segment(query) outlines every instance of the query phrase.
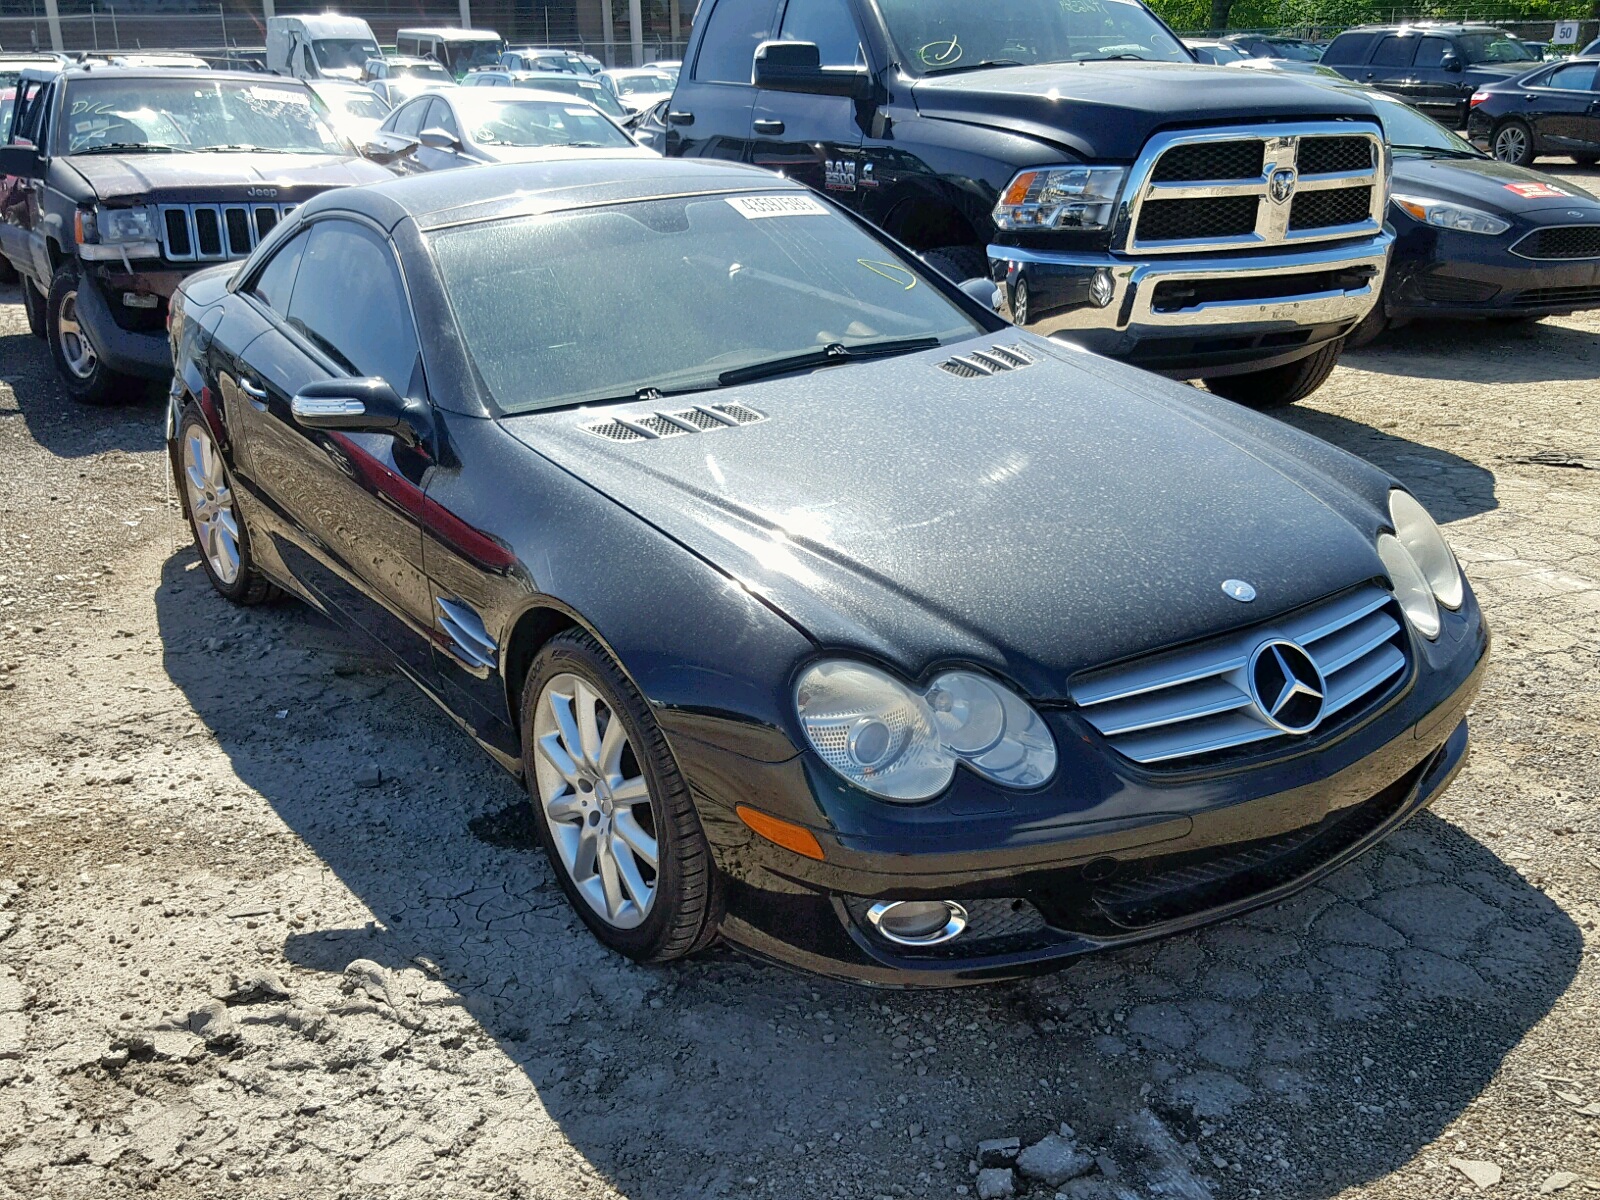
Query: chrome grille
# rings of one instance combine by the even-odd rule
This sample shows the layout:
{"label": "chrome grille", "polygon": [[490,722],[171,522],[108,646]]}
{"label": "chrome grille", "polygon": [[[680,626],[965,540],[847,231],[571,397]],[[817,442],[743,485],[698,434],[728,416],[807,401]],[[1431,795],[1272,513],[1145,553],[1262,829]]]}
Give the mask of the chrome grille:
{"label": "chrome grille", "polygon": [[661,439],[755,423],[765,419],[764,414],[739,403],[725,403],[682,410],[623,414],[581,426],[585,431],[608,440],[626,442]]}
{"label": "chrome grille", "polygon": [[1030,366],[1036,361],[1032,354],[1018,345],[997,345],[987,349],[953,357],[937,364],[940,369],[959,378],[978,378]]}
{"label": "chrome grille", "polygon": [[[1308,122],[1274,126],[1269,137],[1260,130],[1241,127],[1158,134],[1150,139],[1131,172],[1119,236],[1122,249],[1138,254],[1268,247],[1302,241],[1373,236],[1381,232],[1386,200],[1384,147],[1378,132],[1340,122]],[[1274,199],[1273,176],[1293,183],[1292,194]],[[1321,192],[1342,193],[1337,201],[1313,199]]]}
{"label": "chrome grille", "polygon": [[219,261],[246,257],[276,224],[294,210],[295,205],[227,204],[195,204],[191,205],[163,205],[159,207],[164,257],[171,261]]}
{"label": "chrome grille", "polygon": [[1140,763],[1172,763],[1273,739],[1292,738],[1272,722],[1253,699],[1248,674],[1256,648],[1275,640],[1293,641],[1312,659],[1325,683],[1324,707],[1314,731],[1326,730],[1335,717],[1347,720],[1375,702],[1407,672],[1409,642],[1396,604],[1389,592],[1375,585],[1368,585],[1261,625],[1192,647],[1083,675],[1072,681],[1071,696],[1088,722],[1120,753]]}
{"label": "chrome grille", "polygon": [[1567,259],[1600,258],[1600,225],[1576,225],[1541,228],[1530,233],[1518,241],[1512,248],[1513,253],[1528,259]]}

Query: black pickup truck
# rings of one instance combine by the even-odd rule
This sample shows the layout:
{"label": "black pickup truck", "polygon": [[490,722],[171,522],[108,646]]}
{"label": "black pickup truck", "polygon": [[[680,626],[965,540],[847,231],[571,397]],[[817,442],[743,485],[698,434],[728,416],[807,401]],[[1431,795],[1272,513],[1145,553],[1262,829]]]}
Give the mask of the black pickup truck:
{"label": "black pickup truck", "polygon": [[173,364],[165,328],[168,299],[184,275],[215,262],[244,257],[286,212],[327,188],[394,178],[391,171],[358,157],[323,119],[308,88],[298,80],[201,70],[137,69],[103,65],[23,71],[0,161],[0,250],[20,275],[31,331],[48,340],[59,375],[70,394],[86,403],[106,403],[138,394],[133,380],[170,378]]}
{"label": "black pickup truck", "polygon": [[1212,391],[1259,406],[1291,402],[1315,390],[1331,371],[1345,336],[1371,309],[1380,291],[1392,236],[1385,226],[1388,162],[1380,124],[1366,99],[1281,73],[1200,66],[1171,30],[1137,0],[819,0],[712,0],[701,7],[667,116],[666,153],[739,159],[779,170],[853,209],[959,280],[986,274],[1000,284],[1007,314],[1017,323],[1177,378],[1205,378]]}

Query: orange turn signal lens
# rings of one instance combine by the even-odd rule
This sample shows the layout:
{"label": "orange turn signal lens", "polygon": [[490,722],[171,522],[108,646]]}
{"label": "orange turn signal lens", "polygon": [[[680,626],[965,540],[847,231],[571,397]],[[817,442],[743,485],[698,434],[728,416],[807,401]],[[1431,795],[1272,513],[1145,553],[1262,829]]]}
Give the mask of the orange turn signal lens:
{"label": "orange turn signal lens", "polygon": [[1037,177],[1038,172],[1025,172],[1020,174],[1014,179],[1001,199],[1001,204],[1008,206],[1022,205],[1026,200],[1028,192]]}
{"label": "orange turn signal lens", "polygon": [[1412,217],[1423,223],[1427,223],[1427,211],[1424,206],[1416,202],[1403,199],[1396,199],[1395,203]]}
{"label": "orange turn signal lens", "polygon": [[768,840],[805,857],[820,861],[824,860],[824,853],[818,841],[812,832],[804,827],[778,818],[743,805],[736,805],[736,814],[749,828]]}

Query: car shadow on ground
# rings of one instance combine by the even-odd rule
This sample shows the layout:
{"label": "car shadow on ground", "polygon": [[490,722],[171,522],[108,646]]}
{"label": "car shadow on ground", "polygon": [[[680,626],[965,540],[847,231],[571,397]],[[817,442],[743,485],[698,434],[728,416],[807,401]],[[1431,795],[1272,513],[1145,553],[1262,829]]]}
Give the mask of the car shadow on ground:
{"label": "car shadow on ground", "polygon": [[[24,331],[0,336],[0,360],[22,365],[5,379],[15,398],[15,409],[0,403],[0,419],[24,420],[33,440],[62,459],[92,456],[112,449],[130,452],[160,450],[163,440],[164,411],[157,388],[139,382],[130,386],[122,403],[103,406],[75,404],[63,394],[47,344]],[[16,285],[0,285],[0,303],[20,303]]]}
{"label": "car shadow on ground", "polygon": [[1308,406],[1293,406],[1275,410],[1272,415],[1303,431],[1323,439],[1386,470],[1407,487],[1442,524],[1497,509],[1496,474],[1477,463],[1446,450],[1401,438],[1369,425]]}
{"label": "car shadow on ground", "polygon": [[[1421,319],[1387,331],[1368,347],[1344,351],[1340,366],[1387,375],[1482,384],[1592,381],[1600,370],[1600,348],[1591,332],[1554,323],[1560,318],[1515,323]],[[1447,412],[1451,397],[1440,395],[1441,412]]]}
{"label": "car shadow on ground", "polygon": [[[282,953],[301,968],[338,975],[356,957],[400,969],[422,960],[439,971],[492,1041],[525,1075],[573,1148],[620,1193],[637,1200],[723,1195],[952,1195],[978,1139],[1011,1135],[1034,1140],[1066,1119],[1142,1194],[1177,1194],[1126,1151],[1125,1131],[1151,1111],[1189,1150],[1179,1165],[1219,1196],[1328,1197],[1406,1166],[1483,1090],[1508,1054],[1569,987],[1581,955],[1581,937],[1563,911],[1492,852],[1446,821],[1424,814],[1367,857],[1283,904],[1207,930],[1085,960],[1041,980],[943,993],[882,992],[806,977],[717,950],[687,963],[642,968],[602,951],[571,912],[531,837],[533,815],[519,786],[496,769],[417,691],[297,602],[240,612],[215,596],[188,548],[167,559],[155,597],[166,670],[237,772],[377,920],[371,928],[347,918],[287,934]],[[355,767],[371,762],[384,774],[378,787],[357,787]]]}

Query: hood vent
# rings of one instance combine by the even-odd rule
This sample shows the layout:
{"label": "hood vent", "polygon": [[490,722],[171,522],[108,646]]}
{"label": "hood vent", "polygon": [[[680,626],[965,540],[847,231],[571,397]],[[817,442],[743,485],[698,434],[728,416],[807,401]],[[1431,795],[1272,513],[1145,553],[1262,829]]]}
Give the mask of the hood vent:
{"label": "hood vent", "polygon": [[629,414],[581,426],[587,432],[612,441],[631,442],[660,439],[755,423],[765,419],[765,415],[742,404],[729,403],[695,407],[679,411]]}
{"label": "hood vent", "polygon": [[1032,353],[1023,349],[1020,345],[998,346],[951,358],[937,364],[940,369],[960,378],[969,379],[985,377],[1004,372],[1023,368],[1033,364],[1036,360]]}

